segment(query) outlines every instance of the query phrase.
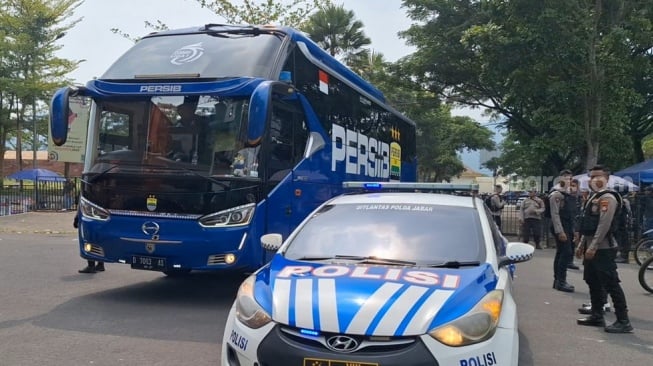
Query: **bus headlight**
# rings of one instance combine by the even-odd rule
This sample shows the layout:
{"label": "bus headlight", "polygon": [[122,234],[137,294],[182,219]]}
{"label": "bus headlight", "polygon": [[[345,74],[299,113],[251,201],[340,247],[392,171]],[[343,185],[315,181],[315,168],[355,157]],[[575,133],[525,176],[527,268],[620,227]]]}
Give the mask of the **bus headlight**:
{"label": "bus headlight", "polygon": [[254,202],[249,204],[240,206],[204,216],[199,219],[199,223],[203,226],[208,227],[218,227],[237,226],[246,225],[250,222],[255,210],[255,206]]}
{"label": "bus headlight", "polygon": [[236,301],[236,316],[240,322],[253,329],[257,329],[267,324],[271,321],[271,317],[261,307],[254,298],[254,290],[255,278],[254,276],[250,276],[242,283],[238,291]]}
{"label": "bus headlight", "polygon": [[500,317],[503,300],[503,290],[495,290],[490,292],[485,296],[467,313],[461,317],[449,323],[443,325],[429,332],[429,335],[443,344],[454,347],[464,346],[481,342],[490,338],[494,335]]}
{"label": "bus headlight", "polygon": [[80,197],[79,201],[79,205],[80,211],[84,217],[91,219],[105,221],[109,219],[110,215],[108,211],[82,197]]}

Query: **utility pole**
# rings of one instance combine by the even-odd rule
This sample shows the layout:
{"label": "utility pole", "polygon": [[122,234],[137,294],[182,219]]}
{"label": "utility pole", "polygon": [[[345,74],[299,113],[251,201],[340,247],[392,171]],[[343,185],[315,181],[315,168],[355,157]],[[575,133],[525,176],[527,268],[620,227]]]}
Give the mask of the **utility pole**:
{"label": "utility pole", "polygon": [[36,169],[37,167],[37,151],[38,137],[37,130],[36,109],[36,96],[34,96],[32,105],[32,109],[33,131],[33,168]]}

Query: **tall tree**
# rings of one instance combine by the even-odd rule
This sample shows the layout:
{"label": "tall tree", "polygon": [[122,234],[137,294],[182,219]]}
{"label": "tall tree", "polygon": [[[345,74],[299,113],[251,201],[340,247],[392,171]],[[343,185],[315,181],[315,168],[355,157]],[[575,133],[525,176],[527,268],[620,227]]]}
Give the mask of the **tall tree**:
{"label": "tall tree", "polygon": [[[207,8],[229,24],[245,24],[258,25],[273,24],[297,28],[301,28],[311,14],[324,7],[331,5],[331,0],[290,0],[286,1],[266,0],[257,1],[255,0],[243,0],[241,5],[236,5],[230,0],[195,0],[203,8]],[[155,31],[168,30],[168,26],[160,20],[153,22],[145,21],[145,28]],[[111,31],[133,41],[138,41],[139,37],[133,36],[117,28],[112,28]]]}
{"label": "tall tree", "polygon": [[523,146],[543,150],[544,164],[550,174],[580,159],[585,167],[598,161],[619,163],[630,144],[614,138],[624,133],[628,117],[628,109],[637,94],[633,88],[631,50],[638,39],[637,32],[650,26],[651,12],[642,11],[649,3],[637,0],[521,0],[509,1],[405,0],[404,5],[416,23],[402,35],[419,50],[412,56],[413,74],[433,91],[454,102],[488,108],[501,117],[506,130]]}
{"label": "tall tree", "polygon": [[[64,82],[65,76],[77,66],[77,62],[56,57],[54,53],[61,47],[56,42],[81,19],[70,20],[75,9],[81,4],[82,0],[0,0],[0,43],[2,47],[0,53],[0,137],[4,143],[0,147],[0,173],[2,172],[5,144],[10,136],[14,138],[19,161],[21,160],[22,140],[26,137],[32,137],[30,147],[35,150],[47,134],[47,126],[43,119],[37,120],[39,115],[45,116],[49,98],[53,90]],[[23,128],[31,121],[29,129]]]}
{"label": "tall tree", "polygon": [[369,52],[365,47],[371,45],[371,40],[364,34],[362,21],[355,19],[355,15],[353,11],[344,9],[343,5],[334,5],[330,4],[322,8],[311,16],[302,28],[311,38],[334,57],[338,56],[348,65],[356,61],[364,60],[368,58]]}

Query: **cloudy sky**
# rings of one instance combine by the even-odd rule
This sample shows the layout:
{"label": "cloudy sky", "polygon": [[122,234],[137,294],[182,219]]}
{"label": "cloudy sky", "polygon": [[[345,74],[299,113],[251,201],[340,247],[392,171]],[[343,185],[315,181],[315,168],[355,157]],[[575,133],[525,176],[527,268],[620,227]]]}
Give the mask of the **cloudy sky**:
{"label": "cloudy sky", "polygon": [[[171,28],[179,28],[225,21],[209,10],[201,8],[196,0],[86,0],[75,12],[73,19],[83,19],[59,41],[63,48],[58,52],[58,56],[74,60],[84,60],[75,71],[69,75],[76,83],[83,84],[95,77],[99,77],[118,57],[133,45],[131,41],[111,32],[110,28],[117,28],[134,37],[148,34],[152,30],[145,27],[144,22],[149,21],[153,23],[160,20]],[[411,25],[411,21],[406,15],[405,9],[401,8],[402,0],[333,0],[337,4],[343,4],[345,8],[354,12],[357,19],[363,22],[365,34],[372,40],[372,49],[383,54],[388,61],[394,61],[413,52],[414,48],[408,46],[396,35],[400,31],[405,30]],[[464,153],[463,160],[474,169],[479,169],[479,158],[477,153]],[[485,120],[479,111],[455,110],[454,114],[467,115],[479,121]]]}

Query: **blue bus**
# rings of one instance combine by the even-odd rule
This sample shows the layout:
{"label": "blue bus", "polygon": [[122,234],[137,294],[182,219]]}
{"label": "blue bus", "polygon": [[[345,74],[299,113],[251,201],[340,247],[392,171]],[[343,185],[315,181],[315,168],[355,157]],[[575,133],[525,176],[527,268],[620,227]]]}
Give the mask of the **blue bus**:
{"label": "blue bus", "polygon": [[[320,203],[343,192],[342,182],[355,180],[416,181],[416,124],[387,104],[382,93],[320,48],[303,33],[286,27],[207,24],[199,27],[153,33],[139,40],[99,78],[88,82],[85,87],[65,87],[56,91],[51,103],[51,137],[56,146],[66,146],[69,121],[82,115],[89,117],[79,207],[79,252],[84,259],[130,264],[135,269],[161,271],[168,275],[183,274],[195,270],[226,270],[251,271],[266,263],[270,255],[259,246],[259,236],[269,232],[288,234]],[[89,111],[78,114],[73,106],[85,105]]]}

